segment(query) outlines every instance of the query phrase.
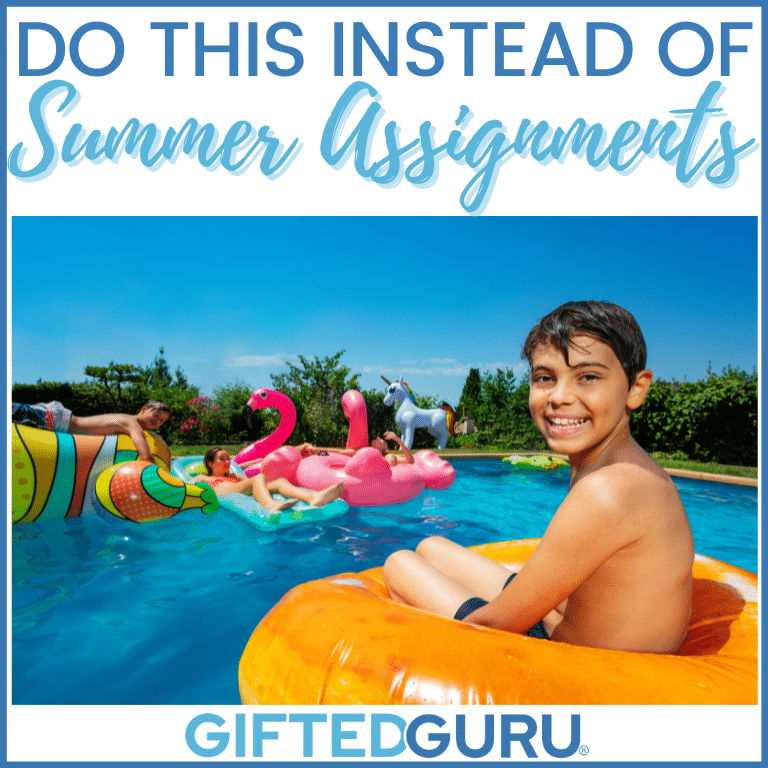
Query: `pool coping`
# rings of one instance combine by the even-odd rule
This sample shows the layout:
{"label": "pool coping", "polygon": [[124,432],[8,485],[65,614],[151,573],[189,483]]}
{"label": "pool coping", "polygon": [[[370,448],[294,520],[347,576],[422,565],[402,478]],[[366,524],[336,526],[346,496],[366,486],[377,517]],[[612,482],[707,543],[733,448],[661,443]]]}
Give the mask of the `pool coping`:
{"label": "pool coping", "polygon": [[[754,487],[758,487],[758,478],[750,478],[703,472],[701,471],[668,468],[664,468],[667,473],[671,476],[731,484]],[[460,454],[439,454],[447,460],[493,458],[502,459],[512,455],[522,455],[515,453],[464,453]],[[546,455],[559,456],[556,454],[544,454]]]}

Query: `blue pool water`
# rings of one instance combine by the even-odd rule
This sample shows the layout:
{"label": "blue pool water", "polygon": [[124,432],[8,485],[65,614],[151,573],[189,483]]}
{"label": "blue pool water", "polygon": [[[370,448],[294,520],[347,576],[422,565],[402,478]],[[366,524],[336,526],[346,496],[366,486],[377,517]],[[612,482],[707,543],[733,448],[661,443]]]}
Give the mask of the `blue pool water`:
{"label": "blue pool water", "polygon": [[[346,516],[318,525],[297,526],[278,534],[262,534],[232,515],[221,513],[206,516],[189,512],[155,524],[104,523],[97,515],[51,523],[13,526],[13,577],[12,700],[14,704],[171,704],[212,705],[239,704],[236,667],[247,640],[259,620],[286,591],[300,583],[331,574],[379,566],[394,549],[414,547],[425,535],[445,535],[464,545],[539,536],[567,491],[568,471],[519,473],[500,461],[457,461],[457,481],[448,491],[428,491],[407,505],[351,509]],[[693,528],[697,551],[753,571],[757,571],[757,489],[688,480],[676,480]]]}

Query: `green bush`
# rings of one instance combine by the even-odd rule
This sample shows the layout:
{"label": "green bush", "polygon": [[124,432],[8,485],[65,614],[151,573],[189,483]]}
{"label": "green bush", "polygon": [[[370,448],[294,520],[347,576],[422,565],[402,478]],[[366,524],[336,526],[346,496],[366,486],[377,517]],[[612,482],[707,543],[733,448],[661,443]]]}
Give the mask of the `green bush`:
{"label": "green bush", "polygon": [[[147,399],[160,399],[172,407],[174,413],[158,433],[169,443],[214,444],[242,444],[264,437],[278,427],[279,415],[274,409],[256,410],[249,430],[242,410],[253,388],[241,381],[216,387],[213,397],[189,404],[200,396],[198,387],[190,386],[180,368],[171,377],[162,349],[149,367],[114,364],[86,367],[89,380],[81,383],[42,382],[12,385],[12,400],[29,404],[59,400],[76,414],[86,416],[118,410],[135,414]],[[708,371],[707,378],[698,382],[653,381],[643,405],[631,418],[631,432],[645,450],[679,459],[747,466],[757,466],[757,373],[728,367],[720,375]],[[527,374],[519,382],[511,368],[482,373],[478,392],[476,372],[473,368],[463,392],[467,416],[475,421],[477,433],[451,437],[448,448],[480,449],[492,446],[502,450],[542,450],[547,447],[528,411],[529,380]],[[288,365],[289,373],[272,376],[272,388],[289,396],[296,407],[297,423],[289,442],[294,445],[304,442],[336,447],[345,446],[349,427],[341,406],[342,395],[349,389],[358,389],[358,376],[340,363],[343,351],[331,357],[311,359],[299,356],[300,365]],[[383,405],[385,390],[364,390],[370,439],[394,428],[396,408]],[[435,439],[424,429],[416,429],[413,449],[435,448]],[[415,395],[416,405],[428,409],[441,405],[437,398]]]}
{"label": "green bush", "polygon": [[[338,447],[345,444],[348,433],[348,425],[342,409],[341,398],[347,389],[358,389],[358,374],[350,375],[350,368],[339,364],[344,351],[342,351],[330,357],[310,359],[299,355],[299,366],[288,363],[289,372],[271,376],[273,389],[281,392],[291,399],[297,411],[297,423],[289,442],[295,445],[305,441],[316,445]],[[266,416],[267,427],[275,428],[278,422],[276,413]]]}
{"label": "green bush", "polygon": [[693,460],[750,466],[757,466],[757,412],[758,378],[756,372],[749,373],[729,366],[719,376],[709,369],[707,379],[695,382],[660,380],[652,383],[644,404],[632,415],[631,428],[633,436],[646,451],[676,455],[681,454]]}
{"label": "green bush", "polygon": [[498,369],[493,373],[485,371],[480,378],[480,390],[472,410],[467,410],[466,415],[475,421],[475,426],[478,431],[471,435],[459,435],[449,441],[449,447],[476,449],[492,446],[502,450],[545,450],[546,444],[531,418],[528,407],[529,381],[527,374],[518,382],[512,368]]}

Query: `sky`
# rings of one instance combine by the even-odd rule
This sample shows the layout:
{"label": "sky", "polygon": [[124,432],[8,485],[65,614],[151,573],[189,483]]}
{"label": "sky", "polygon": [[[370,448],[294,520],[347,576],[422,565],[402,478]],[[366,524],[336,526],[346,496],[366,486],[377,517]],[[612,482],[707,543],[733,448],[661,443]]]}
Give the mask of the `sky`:
{"label": "sky", "polygon": [[341,362],[360,375],[361,389],[385,388],[381,375],[393,380],[402,375],[415,393],[435,396],[457,406],[470,367],[484,372],[509,367],[522,376],[528,367],[519,357],[527,332],[545,314],[567,300],[606,299],[621,304],[636,315],[649,349],[648,366],[657,378],[698,380],[729,365],[751,371],[758,363],[757,219],[745,217],[231,217],[157,217],[13,217],[12,228],[10,372],[12,383],[85,380],[84,367],[115,362],[148,366],[162,346],[172,372],[178,367],[208,396],[219,385],[240,380],[254,389],[271,386],[271,376],[298,362],[298,355],[326,357],[345,349]]}

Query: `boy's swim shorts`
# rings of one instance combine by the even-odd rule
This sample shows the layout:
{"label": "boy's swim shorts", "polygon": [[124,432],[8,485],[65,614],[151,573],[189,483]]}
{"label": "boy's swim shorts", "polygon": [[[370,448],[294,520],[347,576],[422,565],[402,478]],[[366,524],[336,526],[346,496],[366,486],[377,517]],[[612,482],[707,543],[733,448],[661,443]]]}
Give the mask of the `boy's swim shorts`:
{"label": "boy's swim shorts", "polygon": [[[488,601],[478,597],[471,597],[460,606],[453,619],[462,620],[470,614],[481,607],[488,604]],[[550,638],[542,621],[540,621],[525,633],[528,636],[549,640]],[[513,572],[505,583],[503,589],[514,579],[517,574]]]}
{"label": "boy's swim shorts", "polygon": [[38,403],[34,405],[21,404],[12,402],[11,409],[11,418],[12,422],[59,432],[68,432],[72,412],[56,400],[49,403]]}

